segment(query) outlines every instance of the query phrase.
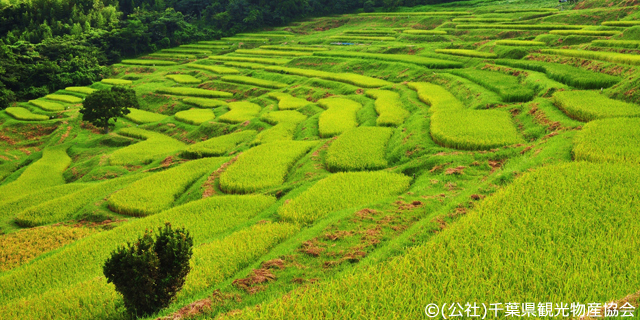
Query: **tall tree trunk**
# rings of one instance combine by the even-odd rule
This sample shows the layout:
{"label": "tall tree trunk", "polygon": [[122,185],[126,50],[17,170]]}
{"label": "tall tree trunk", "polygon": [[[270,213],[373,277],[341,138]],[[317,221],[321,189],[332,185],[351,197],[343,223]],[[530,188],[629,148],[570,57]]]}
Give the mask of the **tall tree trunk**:
{"label": "tall tree trunk", "polygon": [[104,123],[104,133],[107,134],[109,133],[109,125],[108,123],[109,119],[107,119]]}

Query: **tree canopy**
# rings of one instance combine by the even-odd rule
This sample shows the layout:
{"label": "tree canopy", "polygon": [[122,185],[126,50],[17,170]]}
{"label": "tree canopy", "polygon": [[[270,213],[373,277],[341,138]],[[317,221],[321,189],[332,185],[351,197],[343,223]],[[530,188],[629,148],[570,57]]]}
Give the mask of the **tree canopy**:
{"label": "tree canopy", "polygon": [[82,120],[104,128],[105,133],[109,133],[109,123],[110,119],[118,120],[116,119],[130,113],[129,108],[138,108],[139,106],[134,90],[121,86],[113,86],[110,90],[104,89],[95,91],[86,97],[83,103],[83,108],[79,111],[83,115]]}

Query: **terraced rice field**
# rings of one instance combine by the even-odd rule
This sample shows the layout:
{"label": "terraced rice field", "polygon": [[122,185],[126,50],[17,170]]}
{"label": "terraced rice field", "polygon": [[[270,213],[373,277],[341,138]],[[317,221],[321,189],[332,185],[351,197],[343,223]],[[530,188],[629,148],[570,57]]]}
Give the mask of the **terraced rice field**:
{"label": "terraced rice field", "polygon": [[[545,318],[546,303],[575,319],[597,319],[596,312],[630,312],[639,308],[640,235],[640,8],[632,1],[585,0],[556,9],[557,2],[515,0],[507,2],[476,0],[307,19],[267,30],[252,30],[221,39],[211,39],[121,61],[107,78],[84,87],[71,87],[0,110],[0,319],[129,319],[121,297],[102,275],[102,264],[113,250],[168,221],[191,231],[195,244],[190,273],[181,292],[168,308],[145,319],[254,319],[449,319],[449,313],[431,318],[429,305],[460,307],[462,313],[472,304],[502,303],[497,319],[506,316],[507,305],[532,318]],[[109,134],[79,119],[83,99],[94,91],[121,85],[134,89],[141,106],[113,123]],[[586,315],[556,308],[567,302],[582,302]]]}

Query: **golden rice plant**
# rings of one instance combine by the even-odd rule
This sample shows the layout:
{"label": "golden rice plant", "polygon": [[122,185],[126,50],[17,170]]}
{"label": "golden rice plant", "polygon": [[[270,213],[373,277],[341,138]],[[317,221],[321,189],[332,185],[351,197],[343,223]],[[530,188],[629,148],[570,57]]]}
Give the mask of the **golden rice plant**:
{"label": "golden rice plant", "polygon": [[357,111],[362,108],[361,104],[355,101],[345,98],[329,98],[319,100],[318,104],[326,109],[320,116],[319,121],[319,130],[320,136],[324,138],[338,135],[350,129],[357,127],[358,123],[356,115]]}
{"label": "golden rice plant", "polygon": [[267,56],[289,56],[296,57],[307,56],[311,56],[312,54],[311,52],[297,51],[272,50],[258,49],[239,49],[234,52],[240,54],[252,55]]}
{"label": "golden rice plant", "polygon": [[199,97],[212,98],[232,98],[233,94],[226,92],[211,90],[197,88],[183,87],[164,87],[156,90],[157,93],[178,95],[187,96]]}
{"label": "golden rice plant", "polygon": [[215,99],[200,98],[197,98],[187,97],[189,98],[184,98],[182,101],[188,104],[203,108],[213,108],[225,106],[229,105],[224,101]]}
{"label": "golden rice plant", "polygon": [[203,81],[199,79],[190,75],[182,74],[172,74],[170,75],[166,75],[165,77],[174,81],[181,84],[198,84],[202,82]]}
{"label": "golden rice plant", "polygon": [[365,88],[376,88],[392,84],[390,82],[380,79],[352,73],[335,73],[315,70],[307,69],[293,68],[270,66],[265,68],[266,71],[281,73],[298,75],[308,77],[315,77],[327,80],[330,80],[347,83]]}
{"label": "golden rice plant", "polygon": [[46,111],[60,111],[65,110],[65,107],[61,104],[44,100],[29,100],[29,103],[42,109]]}
{"label": "golden rice plant", "polygon": [[586,122],[598,119],[617,117],[636,117],[640,116],[640,107],[633,104],[617,100],[611,99],[604,95],[596,91],[560,91],[553,94],[553,100],[555,105],[573,119]]}
{"label": "golden rice plant", "polygon": [[37,114],[32,113],[31,111],[25,108],[19,107],[9,107],[4,110],[7,114],[18,120],[29,121],[44,121],[49,120],[49,116]]}
{"label": "golden rice plant", "polygon": [[132,84],[132,82],[131,80],[119,79],[102,79],[101,82],[106,84],[115,85],[127,85]]}
{"label": "golden rice plant", "polygon": [[285,83],[261,79],[252,77],[244,76],[223,76],[221,80],[234,83],[238,83],[248,85],[261,87],[275,89],[280,89],[289,86]]}
{"label": "golden rice plant", "polygon": [[292,95],[279,92],[271,92],[267,95],[271,98],[277,99],[279,101],[278,108],[281,110],[293,110],[298,109],[312,103],[307,100],[291,96]]}
{"label": "golden rice plant", "polygon": [[109,164],[115,165],[147,164],[160,157],[174,153],[184,148],[185,144],[168,136],[150,131],[137,128],[125,128],[116,132],[119,134],[145,140],[112,152],[109,158]]}
{"label": "golden rice plant", "polygon": [[640,147],[637,142],[640,138],[640,118],[608,118],[589,122],[575,135],[573,143],[573,153],[574,159],[578,161],[583,160],[595,162],[611,162],[626,163],[634,165],[640,164]]}
{"label": "golden rice plant", "polygon": [[239,123],[247,121],[252,119],[260,112],[262,108],[257,104],[246,101],[228,102],[228,106],[231,110],[218,118],[219,121],[230,123]]}
{"label": "golden rice plant", "polygon": [[214,113],[209,109],[203,109],[191,108],[193,109],[177,112],[174,116],[175,119],[182,122],[194,125],[199,125],[203,123],[214,119],[215,117]]}
{"label": "golden rice plant", "polygon": [[402,105],[399,94],[395,92],[387,90],[380,90],[376,89],[374,90],[367,90],[366,95],[375,99],[375,107],[379,116],[376,121],[377,126],[400,126],[410,114]]}
{"label": "golden rice plant", "polygon": [[347,171],[376,170],[385,168],[388,164],[386,157],[386,150],[388,142],[393,132],[392,128],[368,127],[360,127],[345,132],[341,135],[332,143],[327,151],[325,162],[329,171]]}
{"label": "golden rice plant", "polygon": [[80,103],[84,100],[80,98],[75,96],[63,94],[50,94],[43,97],[46,99],[60,101],[68,103],[72,103],[75,104]]}
{"label": "golden rice plant", "polygon": [[134,108],[127,108],[131,112],[123,117],[138,124],[150,123],[162,121],[164,119],[168,117],[165,115],[138,109]]}
{"label": "golden rice plant", "polygon": [[205,157],[214,157],[223,155],[238,145],[255,137],[257,133],[255,130],[248,130],[244,131],[240,131],[217,137],[191,145],[184,150],[180,156],[191,159],[195,159]]}
{"label": "golden rice plant", "polygon": [[184,65],[189,68],[205,70],[213,72],[219,74],[237,74],[241,73],[237,69],[219,66],[209,65],[204,65],[192,63],[190,64]]}

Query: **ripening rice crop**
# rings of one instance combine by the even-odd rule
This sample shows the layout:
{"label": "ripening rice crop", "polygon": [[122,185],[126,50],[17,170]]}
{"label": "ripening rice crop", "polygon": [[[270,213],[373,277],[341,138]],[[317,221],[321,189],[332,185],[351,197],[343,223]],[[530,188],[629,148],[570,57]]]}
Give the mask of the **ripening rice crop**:
{"label": "ripening rice crop", "polygon": [[595,60],[601,60],[614,63],[618,63],[636,65],[640,65],[640,56],[632,54],[626,54],[611,52],[605,52],[595,51],[581,50],[559,49],[543,49],[542,53],[581,58]]}
{"label": "ripening rice crop", "polygon": [[443,87],[429,83],[423,82],[412,82],[408,83],[408,87],[416,91],[420,100],[430,106],[430,110],[432,113],[458,111],[464,110],[465,106],[459,100]]}
{"label": "ripening rice crop", "polygon": [[563,35],[572,35],[593,36],[614,36],[620,33],[619,31],[606,31],[586,30],[553,30],[549,31],[550,34]]}
{"label": "ripening rice crop", "polygon": [[181,156],[190,159],[195,159],[205,157],[215,157],[223,155],[238,145],[255,137],[257,133],[255,130],[247,130],[245,131],[236,132],[221,136],[191,145],[182,152]]}
{"label": "ripening rice crop", "polygon": [[191,109],[178,112],[174,115],[175,119],[182,122],[194,125],[199,125],[203,123],[214,119],[215,117],[214,113],[209,109],[201,109],[193,108]]}
{"label": "ripening rice crop", "polygon": [[280,38],[284,38],[293,36],[293,34],[291,33],[272,33],[268,32],[270,33],[239,33],[234,36],[241,37],[261,37]]}
{"label": "ripening rice crop", "polygon": [[185,54],[202,55],[207,55],[212,53],[211,50],[198,49],[186,48],[174,48],[172,49],[165,49],[161,50],[161,53]]}
{"label": "ripening rice crop", "polygon": [[416,35],[446,35],[447,33],[446,31],[442,30],[423,30],[413,29],[409,29],[407,30],[403,30],[403,33],[407,34]]}
{"label": "ripening rice crop", "polygon": [[264,64],[271,65],[283,65],[292,60],[288,59],[266,58],[245,57],[234,56],[213,56],[209,57],[210,60],[225,61],[243,62]]}
{"label": "ripening rice crop", "polygon": [[497,72],[473,69],[464,69],[452,71],[453,74],[463,77],[481,85],[499,94],[501,98],[504,102],[525,102],[530,100],[534,97],[535,93],[532,88],[520,84],[517,77]]}
{"label": "ripening rice crop", "polygon": [[190,75],[182,74],[172,74],[170,75],[166,75],[165,77],[174,81],[181,84],[198,84],[202,82],[203,81],[199,79]]}
{"label": "ripening rice crop", "polygon": [[632,40],[596,40],[591,43],[593,46],[602,47],[621,48],[636,49],[640,49],[640,41]]}
{"label": "ripening rice crop", "polygon": [[18,120],[29,121],[44,121],[49,120],[49,116],[37,114],[32,113],[31,111],[25,108],[19,107],[9,107],[5,109],[5,112],[14,118]]}
{"label": "ripening rice crop", "polygon": [[347,30],[342,33],[346,34],[350,34],[365,35],[369,34],[370,35],[380,35],[393,34],[397,34],[397,31],[394,29],[357,29],[355,30]]}
{"label": "ripening rice crop", "polygon": [[35,228],[23,230],[0,237],[0,272],[4,272],[23,265],[42,254],[51,251],[82,238],[95,233],[94,230],[86,228],[77,228],[62,226],[54,227],[50,225],[45,227]]}
{"label": "ripening rice crop", "polygon": [[115,85],[127,85],[132,84],[132,82],[131,80],[119,79],[102,79],[101,82],[106,84]]}
{"label": "ripening rice crop", "polygon": [[636,20],[635,21],[629,20],[631,21],[608,21],[602,22],[602,25],[606,26],[625,27],[629,27],[636,26],[640,25],[640,21]]}
{"label": "ripening rice crop", "polygon": [[389,82],[384,80],[352,73],[340,73],[328,72],[308,69],[292,68],[272,66],[264,68],[266,71],[298,75],[308,77],[315,77],[327,80],[331,80],[350,84],[366,88],[376,88],[392,84]]}
{"label": "ripening rice crop", "polygon": [[190,98],[184,98],[182,101],[188,104],[203,108],[214,108],[218,107],[227,106],[227,103],[223,101],[214,99],[198,98],[194,98],[188,97]]}
{"label": "ripening rice crop", "polygon": [[119,134],[145,140],[112,152],[109,158],[109,164],[115,165],[147,164],[161,156],[170,154],[184,148],[185,144],[179,141],[165,135],[137,128],[125,128],[118,131]]}
{"label": "ripening rice crop", "polygon": [[273,142],[281,140],[292,140],[296,129],[297,129],[298,124],[306,120],[307,116],[296,111],[290,110],[283,111],[276,111],[268,113],[260,118],[261,120],[275,126],[263,131],[258,134],[252,144],[257,144]]}
{"label": "ripening rice crop", "polygon": [[346,35],[342,35],[340,36],[331,36],[327,37],[330,39],[341,40],[351,41],[353,40],[372,41],[393,41],[397,39],[395,37],[369,36],[356,36]]}
{"label": "ripening rice crop", "polygon": [[332,143],[327,151],[325,162],[330,171],[347,171],[376,170],[385,168],[388,164],[386,157],[386,148],[389,140],[393,132],[392,128],[368,127],[360,127],[344,132]]}
{"label": "ripening rice crop", "polygon": [[206,158],[204,159],[190,161],[173,168],[160,172],[139,180],[116,192],[111,195],[108,200],[108,205],[111,210],[118,213],[131,216],[146,216],[156,214],[172,207],[176,199],[193,183],[205,174],[214,170],[228,160],[227,158]]}
{"label": "ripening rice crop", "polygon": [[640,118],[611,118],[607,119],[595,120],[586,124],[576,135],[573,142],[573,153],[574,159],[578,161],[583,160],[595,162],[615,162],[626,163],[636,165],[640,164],[640,145],[637,143],[640,139]]}
{"label": "ripening rice crop", "polygon": [[216,45],[198,44],[193,44],[189,45],[183,45],[179,47],[182,48],[195,49],[214,50],[220,50],[229,49],[229,46],[225,45]]}
{"label": "ripening rice crop", "polygon": [[247,49],[239,49],[234,52],[237,54],[255,55],[270,56],[290,56],[294,57],[307,56],[311,56],[312,54],[311,52],[293,51],[274,50],[254,49],[249,50]]}
{"label": "ripening rice crop", "polygon": [[146,56],[151,57],[155,57],[169,59],[196,59],[196,55],[189,54],[175,53],[153,53]]}
{"label": "ripening rice crop", "polygon": [[253,38],[233,37],[223,37],[225,38],[221,38],[221,40],[232,42],[269,42],[269,39],[267,38]]}
{"label": "ripening rice crop", "polygon": [[284,83],[256,78],[245,76],[225,76],[220,79],[224,81],[230,82],[248,85],[274,89],[279,89],[289,86]]}
{"label": "ripening rice crop", "polygon": [[42,100],[30,100],[29,103],[42,109],[46,111],[60,111],[65,110],[65,107],[61,104],[53,102]]}
{"label": "ripening rice crop", "polygon": [[135,65],[156,66],[166,66],[175,65],[179,63],[173,61],[159,60],[154,60],[148,59],[150,60],[138,59],[125,59],[127,60],[123,60],[119,63],[127,65]]}
{"label": "ripening rice crop", "polygon": [[598,119],[617,117],[636,117],[640,116],[640,106],[625,102],[608,98],[608,97],[596,91],[562,91],[554,93],[553,100],[555,105],[569,116],[574,119],[587,122]]}
{"label": "ripening rice crop", "polygon": [[248,150],[240,155],[235,163],[228,167],[226,171],[220,176],[220,189],[227,193],[248,193],[255,192],[262,189],[274,187],[283,183],[291,167],[313,147],[317,144],[317,142],[297,141],[279,141],[271,143],[263,144]]}
{"label": "ripening rice crop", "polygon": [[372,172],[337,173],[321,180],[292,200],[278,209],[278,214],[282,219],[299,223],[311,223],[326,216],[332,212],[380,201],[388,197],[394,196],[408,189],[411,179],[404,175],[382,171]]}
{"label": "ripening rice crop", "polygon": [[131,112],[123,117],[138,124],[158,122],[168,117],[164,115],[143,110],[132,108],[127,109]]}
{"label": "ripening rice crop", "polygon": [[258,70],[263,70],[268,66],[266,65],[257,63],[241,62],[236,62],[230,61],[228,62],[224,62],[224,65],[227,66],[239,68],[251,69]]}
{"label": "ripening rice crop", "polygon": [[470,12],[462,11],[430,11],[426,12],[381,12],[361,13],[357,15],[364,16],[379,16],[383,17],[390,16],[457,16],[470,15]]}
{"label": "ripening rice crop", "polygon": [[338,51],[332,51],[328,52],[318,52],[313,54],[316,56],[333,56],[353,58],[370,59],[399,62],[410,63],[420,65],[431,69],[454,68],[458,68],[463,66],[461,63],[452,61],[431,58],[413,55],[393,54],[380,54],[360,52]]}
{"label": "ripening rice crop", "polygon": [[357,111],[363,106],[360,103],[346,98],[330,98],[318,100],[318,104],[326,109],[320,116],[319,121],[319,128],[320,136],[324,138],[335,136],[340,134],[350,129],[357,127],[358,123],[356,115]]}
{"label": "ripening rice crop", "polygon": [[546,46],[546,43],[539,41],[535,41],[515,40],[500,40],[496,41],[497,46],[498,45],[515,46]]}
{"label": "ripening rice crop", "polygon": [[219,66],[209,65],[203,65],[192,63],[190,64],[184,65],[189,68],[199,69],[204,70],[210,71],[219,74],[236,74],[240,73],[237,69]]}
{"label": "ripening rice crop", "polygon": [[487,52],[483,52],[474,50],[460,49],[436,49],[435,52],[437,53],[455,55],[459,56],[463,56],[479,58],[485,58],[490,59],[497,58],[497,55],[493,53]]}
{"label": "ripening rice crop", "polygon": [[43,97],[46,99],[60,101],[68,103],[74,103],[72,104],[80,103],[84,100],[80,98],[75,96],[62,94],[50,94]]}
{"label": "ripening rice crop", "polygon": [[507,24],[503,25],[495,24],[471,24],[467,25],[456,25],[456,29],[496,29],[519,30],[578,30],[583,28],[583,26],[575,25],[563,25],[541,24],[530,25],[516,24]]}
{"label": "ripening rice crop", "polygon": [[16,196],[11,199],[4,202],[0,201],[0,219],[9,218],[13,217],[28,208],[54,199],[59,198],[78,191],[90,185],[88,184],[75,182],[77,183],[63,184],[38,190],[32,193],[25,192],[25,194]]}
{"label": "ripening rice crop", "polygon": [[456,22],[466,22],[485,23],[508,22],[514,21],[512,20],[514,19],[507,18],[456,18],[451,21]]}
{"label": "ripening rice crop", "polygon": [[90,94],[96,91],[96,89],[94,89],[87,87],[66,87],[65,90],[68,91],[81,93],[86,94]]}
{"label": "ripening rice crop", "polygon": [[68,146],[62,145],[47,147],[43,150],[43,154],[41,158],[27,167],[25,171],[14,181],[0,186],[0,203],[13,200],[23,196],[27,194],[36,192],[52,186],[60,185],[66,183],[62,174],[72,162],[66,151]]}
{"label": "ripening rice crop", "polygon": [[535,8],[517,9],[504,9],[496,10],[493,12],[498,13],[514,13],[533,12],[555,12],[559,11],[559,9],[553,8],[537,8],[533,7]]}
{"label": "ripening rice crop", "polygon": [[160,88],[155,91],[158,93],[178,95],[199,97],[212,98],[232,98],[233,94],[226,92],[210,90],[197,88],[183,87],[163,87],[165,88]]}
{"label": "ripening rice crop", "polygon": [[256,116],[261,111],[261,107],[257,104],[246,101],[240,101],[236,102],[231,102],[227,104],[230,109],[230,111],[224,114],[217,119],[220,121],[230,123],[239,123],[250,120]]}
{"label": "ripening rice crop", "polygon": [[261,46],[260,49],[275,50],[296,51],[328,51],[329,49],[325,47],[311,46],[300,46],[278,45],[267,45],[265,46]]}
{"label": "ripening rice crop", "polygon": [[[504,309],[507,301],[531,301],[541,296],[546,301],[615,301],[636,291],[640,286],[640,277],[628,276],[640,269],[640,256],[631,253],[640,251],[636,236],[640,230],[640,200],[637,193],[640,187],[640,170],[635,166],[612,164],[594,164],[586,162],[574,162],[565,164],[546,166],[525,174],[512,183],[481,202],[475,209],[422,244],[407,251],[403,256],[373,265],[362,270],[294,292],[286,298],[263,304],[259,308],[243,310],[242,319],[352,319],[355,309],[360,316],[364,310],[375,310],[376,319],[425,319],[425,306],[432,303],[441,307],[445,302],[447,315],[452,301],[473,301],[482,309],[481,302],[488,306],[496,301],[505,301],[500,308]],[[310,199],[309,206],[315,205],[315,200],[325,198],[319,195]],[[496,318],[506,317],[503,309]]]}
{"label": "ripening rice crop", "polygon": [[307,100],[291,96],[292,95],[279,92],[272,92],[267,95],[271,98],[277,99],[279,101],[278,108],[281,110],[294,110],[312,103]]}
{"label": "ripening rice crop", "polygon": [[379,116],[376,121],[377,126],[400,126],[410,114],[402,105],[399,94],[395,92],[387,90],[381,90],[375,89],[366,91],[366,95],[372,98],[376,99],[375,104],[375,109]]}
{"label": "ripening rice crop", "polygon": [[127,176],[98,183],[94,183],[78,191],[28,208],[17,214],[14,220],[17,224],[23,227],[34,227],[68,220],[73,218],[77,212],[87,205],[96,200],[102,199],[117,190],[141,178],[143,175],[135,175],[131,176]]}

